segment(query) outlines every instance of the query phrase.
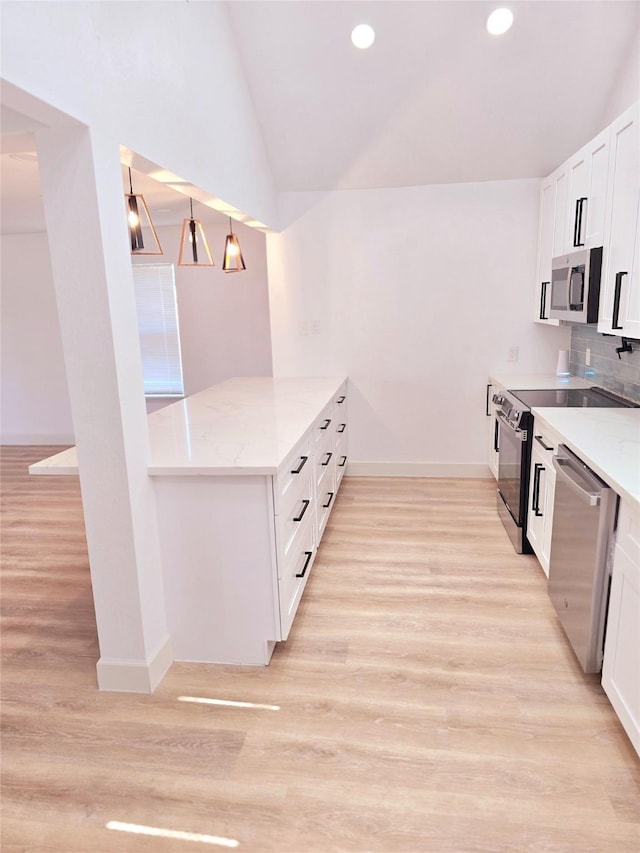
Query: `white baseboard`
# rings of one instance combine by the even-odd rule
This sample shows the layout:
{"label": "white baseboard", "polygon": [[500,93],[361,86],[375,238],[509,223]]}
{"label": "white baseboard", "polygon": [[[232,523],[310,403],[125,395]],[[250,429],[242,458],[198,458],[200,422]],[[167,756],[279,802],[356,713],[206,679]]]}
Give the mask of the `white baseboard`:
{"label": "white baseboard", "polygon": [[3,434],[0,437],[0,444],[14,446],[18,445],[22,446],[49,445],[63,446],[67,447],[76,444],[75,439],[73,435],[67,434],[46,434],[42,435],[26,434]]}
{"label": "white baseboard", "polygon": [[487,464],[475,463],[441,463],[419,462],[353,462],[349,461],[345,475],[369,477],[408,477],[443,478],[489,478],[493,476]]}
{"label": "white baseboard", "polygon": [[96,665],[99,689],[104,691],[129,692],[149,694],[153,692],[168,670],[173,661],[171,638],[167,636],[160,648],[150,661],[128,660],[112,660],[101,658]]}

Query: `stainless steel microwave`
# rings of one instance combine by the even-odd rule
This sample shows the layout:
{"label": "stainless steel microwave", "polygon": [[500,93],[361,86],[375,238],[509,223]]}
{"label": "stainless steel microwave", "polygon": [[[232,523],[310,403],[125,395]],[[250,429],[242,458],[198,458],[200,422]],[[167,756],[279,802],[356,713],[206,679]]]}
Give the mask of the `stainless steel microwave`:
{"label": "stainless steel microwave", "polygon": [[551,288],[549,317],[573,323],[597,323],[598,317],[603,248],[599,247],[584,250],[557,257],[552,260]]}

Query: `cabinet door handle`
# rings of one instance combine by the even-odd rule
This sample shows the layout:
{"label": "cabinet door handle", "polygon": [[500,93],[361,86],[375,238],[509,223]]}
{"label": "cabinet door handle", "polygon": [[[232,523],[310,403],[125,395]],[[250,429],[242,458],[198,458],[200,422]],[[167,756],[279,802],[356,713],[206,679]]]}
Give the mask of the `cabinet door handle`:
{"label": "cabinet door handle", "polygon": [[307,509],[311,501],[307,499],[303,499],[302,504],[303,502],[303,507],[299,515],[299,516],[293,518],[292,520],[295,522],[301,521],[304,516]]}
{"label": "cabinet door handle", "polygon": [[306,462],[308,458],[308,456],[301,456],[300,459],[300,463],[297,469],[292,469],[290,473],[292,474],[296,474],[300,473]]}
{"label": "cabinet door handle", "polygon": [[492,386],[491,384],[487,384],[486,389],[486,406],[485,410],[486,416],[490,416],[491,414],[489,406],[490,406],[490,394]]}
{"label": "cabinet door handle", "polygon": [[574,230],[573,247],[579,247],[584,246],[584,242],[581,242],[582,219],[583,215],[584,204],[587,200],[587,197],[582,197],[576,200],[576,208],[574,224]]}
{"label": "cabinet door handle", "polygon": [[623,326],[619,325],[619,316],[621,296],[622,278],[628,274],[625,270],[617,273],[615,279],[612,324],[612,329],[622,330]]}
{"label": "cabinet door handle", "polygon": [[340,463],[339,461],[338,467],[344,467],[346,463],[347,459],[347,457],[345,456],[340,457],[342,461]]}
{"label": "cabinet door handle", "polygon": [[546,314],[547,286],[551,283],[544,280],[541,284],[541,295],[540,306],[539,319],[544,320],[549,319]]}
{"label": "cabinet door handle", "polygon": [[328,499],[327,503],[323,504],[322,507],[327,509],[330,505],[334,496],[334,492],[328,492]]}
{"label": "cabinet door handle", "polygon": [[301,573],[296,573],[295,577],[300,578],[304,577],[313,553],[312,551],[305,551],[306,559]]}
{"label": "cabinet door handle", "polygon": [[496,418],[494,426],[494,438],[493,447],[495,452],[499,454],[499,440],[498,442],[499,434],[499,423]]}
{"label": "cabinet door handle", "polygon": [[548,446],[540,435],[536,435],[535,440],[547,451],[553,451],[555,447],[551,446]]}
{"label": "cabinet door handle", "polygon": [[345,401],[346,397],[347,396],[342,395],[341,397],[336,400],[337,404],[341,404]]}
{"label": "cabinet door handle", "polygon": [[534,476],[533,499],[533,506],[534,514],[539,517],[543,516],[543,514],[540,510],[539,503],[540,479],[541,471],[544,470],[544,466],[540,463],[534,463]]}
{"label": "cabinet door handle", "polygon": [[326,467],[329,463],[330,460],[332,456],[332,452],[327,452],[326,455],[327,459],[323,462],[321,464],[322,467]]}
{"label": "cabinet door handle", "polygon": [[346,425],[347,424],[343,423],[339,425],[336,430],[337,433],[342,433],[344,432],[346,428]]}
{"label": "cabinet door handle", "polygon": [[326,430],[330,424],[331,423],[331,419],[326,419],[320,428],[322,430]]}

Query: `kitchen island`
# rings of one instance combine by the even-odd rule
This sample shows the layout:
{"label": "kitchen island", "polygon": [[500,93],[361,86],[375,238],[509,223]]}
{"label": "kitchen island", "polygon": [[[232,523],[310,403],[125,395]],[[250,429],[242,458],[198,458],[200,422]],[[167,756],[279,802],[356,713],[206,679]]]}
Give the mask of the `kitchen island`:
{"label": "kitchen island", "polygon": [[[347,383],[345,378],[257,378],[231,379],[157,411],[148,417],[150,452],[148,472],[153,479],[159,525],[166,610],[174,660],[267,665],[277,641],[287,638],[347,463]],[[71,475],[79,473],[75,447],[30,466],[33,475]]]}

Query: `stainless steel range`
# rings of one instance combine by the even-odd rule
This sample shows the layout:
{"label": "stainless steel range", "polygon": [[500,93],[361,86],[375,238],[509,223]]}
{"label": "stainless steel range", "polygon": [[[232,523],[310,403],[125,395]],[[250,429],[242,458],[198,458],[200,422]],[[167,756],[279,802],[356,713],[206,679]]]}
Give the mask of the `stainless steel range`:
{"label": "stainless steel range", "polygon": [[526,536],[529,486],[529,469],[531,456],[533,416],[530,409],[534,407],[578,407],[617,408],[638,407],[634,403],[598,387],[583,389],[555,389],[511,390],[495,394],[492,399],[496,406],[497,424],[495,447],[498,451],[498,512],[517,553],[533,553]]}

